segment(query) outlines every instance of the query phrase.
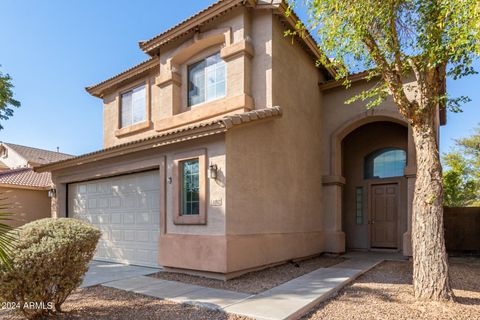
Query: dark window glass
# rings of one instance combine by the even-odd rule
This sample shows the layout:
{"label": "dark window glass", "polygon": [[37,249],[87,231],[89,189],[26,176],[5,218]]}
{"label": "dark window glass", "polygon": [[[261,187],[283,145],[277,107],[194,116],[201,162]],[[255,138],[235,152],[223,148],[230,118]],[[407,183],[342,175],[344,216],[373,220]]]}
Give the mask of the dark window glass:
{"label": "dark window glass", "polygon": [[406,163],[406,153],[404,150],[392,148],[388,148],[384,149],[378,150],[370,154],[365,157],[364,172],[364,179],[375,179],[393,177],[403,176]]}
{"label": "dark window glass", "polygon": [[225,71],[226,71],[225,63],[221,58],[219,53],[217,53],[188,67],[188,106],[193,106],[197,104],[224,97],[226,93]]}
{"label": "dark window glass", "polygon": [[364,201],[363,196],[363,187],[357,187],[356,190],[356,224],[360,225],[363,224],[363,210],[364,204],[363,206]]}
{"label": "dark window glass", "polygon": [[199,215],[199,159],[192,159],[192,160],[181,161],[182,178],[181,201],[181,215]]}

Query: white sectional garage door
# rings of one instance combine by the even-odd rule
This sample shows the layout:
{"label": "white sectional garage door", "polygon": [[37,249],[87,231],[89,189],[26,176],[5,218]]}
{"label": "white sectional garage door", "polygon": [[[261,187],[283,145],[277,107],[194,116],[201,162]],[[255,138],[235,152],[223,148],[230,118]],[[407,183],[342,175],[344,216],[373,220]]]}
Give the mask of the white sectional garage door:
{"label": "white sectional garage door", "polygon": [[102,237],[98,244],[94,259],[115,262],[119,262],[145,266],[158,267],[157,259],[158,255],[158,243],[160,227],[160,196],[159,175],[158,171],[144,172],[102,179],[70,184],[68,186],[68,216],[90,222],[99,228],[102,232]]}

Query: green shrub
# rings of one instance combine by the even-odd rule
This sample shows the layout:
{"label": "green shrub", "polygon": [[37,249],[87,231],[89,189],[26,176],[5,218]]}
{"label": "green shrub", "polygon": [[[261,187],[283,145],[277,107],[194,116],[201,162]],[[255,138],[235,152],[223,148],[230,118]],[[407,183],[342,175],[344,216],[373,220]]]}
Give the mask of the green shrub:
{"label": "green shrub", "polygon": [[[29,319],[47,316],[61,310],[61,306],[71,292],[79,286],[88,268],[88,263],[92,258],[101,233],[98,229],[84,222],[74,219],[62,218],[58,219],[46,218],[29,223],[15,230],[18,239],[13,252],[12,263],[12,268],[0,270],[0,300],[10,302],[15,302],[24,315]],[[32,307],[31,303],[36,303],[38,308]]]}

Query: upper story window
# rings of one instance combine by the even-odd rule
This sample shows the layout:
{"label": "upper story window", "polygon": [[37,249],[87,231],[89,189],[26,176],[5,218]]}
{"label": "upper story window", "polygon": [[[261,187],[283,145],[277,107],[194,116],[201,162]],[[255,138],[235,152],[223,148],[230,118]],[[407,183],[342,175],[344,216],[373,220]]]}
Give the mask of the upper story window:
{"label": "upper story window", "polygon": [[403,176],[406,163],[406,152],[403,150],[395,148],[385,148],[373,152],[365,157],[364,171],[364,175],[365,179],[375,179],[393,177]]}
{"label": "upper story window", "polygon": [[129,91],[125,92],[121,94],[121,122],[120,126],[121,128],[129,126],[146,120],[146,86],[144,83],[143,85],[136,87]]}
{"label": "upper story window", "polygon": [[220,53],[216,53],[198,62],[193,64],[188,67],[188,107],[198,104],[223,97],[226,95],[226,86],[225,75],[226,71],[225,62],[220,58]]}

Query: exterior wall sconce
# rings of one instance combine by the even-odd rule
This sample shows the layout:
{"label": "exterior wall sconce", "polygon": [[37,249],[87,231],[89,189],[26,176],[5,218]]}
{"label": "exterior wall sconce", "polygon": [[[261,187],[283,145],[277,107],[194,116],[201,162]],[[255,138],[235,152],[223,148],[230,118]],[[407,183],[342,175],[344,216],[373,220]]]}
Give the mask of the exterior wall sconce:
{"label": "exterior wall sconce", "polygon": [[217,174],[218,168],[216,164],[212,164],[209,166],[208,173],[208,177],[211,179],[216,180],[217,178]]}
{"label": "exterior wall sconce", "polygon": [[48,197],[51,198],[55,198],[56,196],[56,190],[55,188],[51,188],[48,192]]}

